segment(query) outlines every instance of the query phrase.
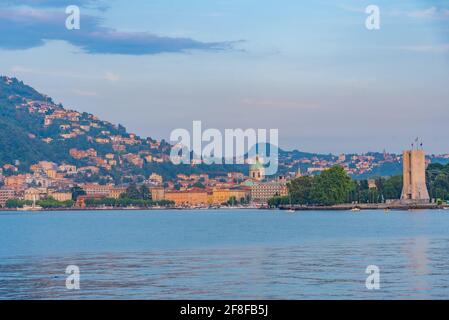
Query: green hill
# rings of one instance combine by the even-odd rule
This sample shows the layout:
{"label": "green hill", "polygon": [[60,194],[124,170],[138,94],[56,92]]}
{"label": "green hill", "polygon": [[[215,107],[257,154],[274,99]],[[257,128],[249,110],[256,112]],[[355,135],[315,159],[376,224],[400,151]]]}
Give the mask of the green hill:
{"label": "green hill", "polygon": [[[115,125],[99,119],[93,115],[65,109],[62,104],[55,104],[51,98],[38,92],[31,87],[16,79],[2,76],[0,80],[0,168],[6,164],[16,165],[20,172],[28,172],[31,165],[41,161],[50,161],[59,164],[72,164],[79,167],[86,166],[96,166],[100,168],[100,172],[92,176],[78,178],[95,182],[104,177],[119,183],[128,182],[132,180],[140,181],[152,173],[159,173],[165,178],[174,178],[177,174],[206,173],[213,175],[222,175],[229,171],[242,171],[247,170],[246,166],[198,166],[182,165],[176,166],[167,161],[171,146],[163,140],[159,141],[149,138],[142,138],[128,133],[122,125]],[[69,151],[74,148],[80,150],[94,149],[98,154],[94,157],[77,159],[71,156]],[[117,164],[107,169],[96,163],[97,159],[104,160],[112,155]],[[132,163],[132,157],[126,155],[135,155],[142,163],[138,165]],[[148,156],[164,161],[147,161]]]}
{"label": "green hill", "polygon": [[32,88],[15,79],[0,77],[0,164],[13,163],[19,161],[24,165],[28,165],[33,162],[50,158],[53,160],[61,160],[65,158],[56,152],[57,146],[47,144],[37,138],[43,134],[42,126],[44,119],[44,115],[40,114],[33,115],[22,109],[16,108],[16,105],[22,104],[27,99],[34,101],[52,101],[40,94]]}

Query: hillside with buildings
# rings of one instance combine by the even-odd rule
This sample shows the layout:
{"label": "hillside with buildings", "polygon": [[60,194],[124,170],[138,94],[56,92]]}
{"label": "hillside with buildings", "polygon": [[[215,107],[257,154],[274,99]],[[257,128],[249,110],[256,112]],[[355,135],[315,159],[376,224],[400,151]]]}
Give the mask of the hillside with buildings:
{"label": "hillside with buildings", "polygon": [[[126,130],[124,126],[99,119],[95,115],[66,108],[15,78],[0,76],[0,205],[5,205],[7,199],[22,199],[26,200],[51,198],[61,201],[73,200],[74,189],[79,188],[89,196],[117,199],[131,186],[145,186],[151,189],[151,198],[158,200],[169,200],[177,204],[190,203],[202,204],[245,203],[249,201],[264,203],[274,195],[285,196],[287,192],[286,182],[298,176],[315,176],[337,165],[352,178],[357,180],[397,175],[402,173],[402,156],[385,152],[379,153],[329,155],[279,150],[279,169],[276,176],[265,177],[262,165],[249,158],[244,165],[207,165],[198,161],[189,165],[174,165],[169,158],[171,147],[169,143],[139,136]],[[449,155],[430,155],[425,158],[426,165],[433,163],[448,163]],[[134,196],[144,201],[147,196]]]}
{"label": "hillside with buildings", "polygon": [[149,138],[142,138],[128,131],[120,124],[116,125],[99,119],[94,115],[64,108],[62,104],[57,104],[49,97],[40,93],[14,78],[0,77],[0,164],[3,175],[7,176],[18,173],[30,173],[33,165],[43,161],[55,163],[59,167],[76,166],[75,180],[81,182],[99,182],[106,183],[111,182],[119,184],[144,181],[152,173],[160,174],[166,179],[175,178],[177,174],[182,173],[188,174],[206,171],[213,174],[224,174],[226,169],[218,166],[192,168],[188,166],[175,166],[169,161],[170,145],[163,140],[159,141]]}

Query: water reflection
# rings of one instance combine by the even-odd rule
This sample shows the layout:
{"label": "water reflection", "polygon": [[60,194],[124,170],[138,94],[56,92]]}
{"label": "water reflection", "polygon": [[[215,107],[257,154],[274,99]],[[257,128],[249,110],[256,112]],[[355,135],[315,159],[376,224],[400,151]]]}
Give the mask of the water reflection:
{"label": "water reflection", "polygon": [[[4,299],[185,299],[374,299],[449,298],[448,240],[418,237],[399,241],[369,241],[361,243],[336,243],[287,246],[253,246],[218,249],[188,250],[174,250],[93,254],[89,253],[69,256],[25,257],[5,258],[0,263],[0,297]],[[65,267],[70,264],[78,265],[81,270],[81,291],[68,291],[65,287]],[[370,291],[365,288],[365,267],[371,264],[377,264],[381,270],[381,291]]]}
{"label": "water reflection", "polygon": [[[293,214],[261,210],[221,211],[193,210],[189,211],[113,212],[57,212],[33,214],[19,213],[0,214],[0,299],[314,299],[406,299],[449,298],[449,215],[435,211],[385,213],[377,211],[365,211],[356,215],[349,212],[312,212]],[[67,265],[78,265],[81,271],[81,291],[68,291],[65,287]],[[369,291],[365,286],[367,265],[377,265],[380,269],[380,290]]]}

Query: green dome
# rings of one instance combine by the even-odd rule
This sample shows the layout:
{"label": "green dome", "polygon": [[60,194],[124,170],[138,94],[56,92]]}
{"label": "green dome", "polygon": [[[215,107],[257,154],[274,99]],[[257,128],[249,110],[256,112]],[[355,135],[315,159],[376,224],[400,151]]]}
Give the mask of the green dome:
{"label": "green dome", "polygon": [[257,170],[264,169],[264,168],[263,164],[259,161],[259,157],[257,155],[256,160],[256,162],[250,166],[250,170]]}

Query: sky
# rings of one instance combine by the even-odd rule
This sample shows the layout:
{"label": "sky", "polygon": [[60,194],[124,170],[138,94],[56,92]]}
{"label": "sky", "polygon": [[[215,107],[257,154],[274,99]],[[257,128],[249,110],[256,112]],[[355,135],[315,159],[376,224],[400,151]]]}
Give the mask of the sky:
{"label": "sky", "polygon": [[[401,152],[418,136],[423,140],[425,149],[430,153],[449,153],[449,1],[377,0],[322,0],[308,1],[286,0],[110,0],[0,0],[0,74],[16,77],[69,108],[92,113],[105,120],[124,125],[128,130],[142,136],[168,140],[172,130],[179,128],[191,129],[193,120],[201,120],[204,128],[279,129],[280,148],[325,153],[382,151]],[[81,11],[80,30],[68,30],[65,26],[67,5],[78,5]],[[364,9],[369,5],[377,5],[380,10],[380,30],[369,30],[364,26],[368,15]]]}

